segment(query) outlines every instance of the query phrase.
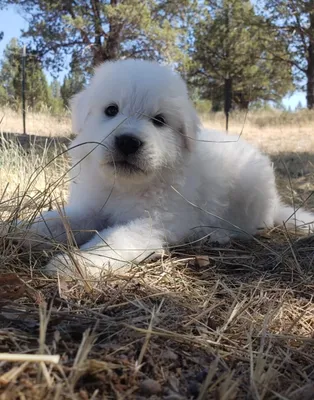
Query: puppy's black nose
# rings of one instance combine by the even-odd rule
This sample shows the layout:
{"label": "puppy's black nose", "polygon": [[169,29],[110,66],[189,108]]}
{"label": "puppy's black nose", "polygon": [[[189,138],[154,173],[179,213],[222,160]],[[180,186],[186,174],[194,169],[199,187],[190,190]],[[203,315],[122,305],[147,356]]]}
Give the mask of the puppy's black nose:
{"label": "puppy's black nose", "polygon": [[118,150],[125,155],[135,154],[142,145],[142,142],[136,137],[128,134],[124,134],[115,138],[115,145]]}

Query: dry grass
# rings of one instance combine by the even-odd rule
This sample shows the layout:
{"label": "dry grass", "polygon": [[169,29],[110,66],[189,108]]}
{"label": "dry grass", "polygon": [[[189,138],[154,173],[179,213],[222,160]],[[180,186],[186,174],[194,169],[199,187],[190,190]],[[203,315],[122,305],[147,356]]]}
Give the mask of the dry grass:
{"label": "dry grass", "polygon": [[[27,254],[13,242],[11,233],[0,239],[1,256],[0,281],[2,292],[0,298],[0,352],[21,354],[21,362],[0,361],[0,399],[164,399],[168,400],[193,399],[267,399],[312,400],[314,391],[314,308],[313,299],[314,277],[314,237],[304,237],[292,232],[277,229],[264,234],[250,243],[233,243],[225,247],[205,247],[198,257],[187,251],[181,251],[139,268],[128,276],[107,276],[100,282],[90,282],[91,291],[79,282],[62,279],[49,279],[42,274],[39,267],[47,260],[47,254]],[[67,190],[66,171],[68,164],[65,156],[54,157],[61,150],[56,147],[39,150],[32,147],[26,151],[15,145],[5,143],[0,152],[0,181],[1,189],[0,211],[3,221],[19,214],[27,216],[39,207],[48,207],[51,200],[64,198]],[[301,203],[313,190],[313,168],[311,155],[293,153],[289,151],[273,158],[278,168],[278,182],[284,196]],[[47,362],[31,362],[22,354],[61,355],[59,364]]]}
{"label": "dry grass", "polygon": [[[275,110],[264,112],[235,113],[231,114],[229,127],[231,133],[239,135],[256,145],[264,151],[270,154],[276,154],[279,152],[308,152],[314,149],[314,111],[302,110],[295,113],[289,113]],[[220,130],[225,128],[225,120],[222,113],[213,113],[202,120],[206,127]]]}
{"label": "dry grass", "polygon": [[[64,136],[67,137],[71,135],[71,129],[70,116],[68,112],[55,116],[54,116],[49,113],[36,113],[31,111],[27,111],[26,116],[26,129],[28,134],[34,134],[39,136],[54,137]],[[6,132],[9,133],[23,133],[23,128],[22,111],[18,112],[12,110],[8,108],[0,108],[0,133]]]}
{"label": "dry grass", "polygon": [[[230,121],[230,132],[241,135],[248,140],[256,144],[268,153],[272,153],[292,151],[307,151],[314,148],[314,111],[302,110],[294,113],[284,112],[277,110],[271,111],[251,111],[247,114],[242,112],[235,112],[231,114]],[[71,127],[70,116],[68,112],[55,116],[48,113],[35,113],[31,111],[27,112],[26,125],[28,134],[34,134],[39,136],[54,137],[71,137]],[[0,111],[0,132],[17,133],[23,133],[22,116],[20,111],[19,113],[3,107]],[[225,118],[223,113],[212,113],[202,118],[205,126],[214,129],[225,129]]]}

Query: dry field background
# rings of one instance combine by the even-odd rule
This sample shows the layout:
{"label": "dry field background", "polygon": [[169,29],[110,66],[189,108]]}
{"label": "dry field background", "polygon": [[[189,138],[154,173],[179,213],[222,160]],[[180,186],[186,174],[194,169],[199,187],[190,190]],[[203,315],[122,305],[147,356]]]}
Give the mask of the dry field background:
{"label": "dry field background", "polygon": [[[225,247],[207,246],[196,256],[191,249],[177,249],[160,260],[138,268],[127,276],[107,276],[100,282],[74,281],[47,278],[39,270],[50,254],[26,253],[14,240],[13,231],[0,238],[0,285],[0,353],[10,352],[23,355],[20,362],[0,361],[0,399],[164,399],[168,400],[193,399],[267,399],[312,400],[314,391],[314,241],[313,237],[279,229],[264,233],[250,243],[235,242]],[[275,164],[280,191],[288,202],[301,205],[306,199],[309,208],[313,207],[314,114],[307,112],[288,114],[276,113],[235,114],[231,120],[231,130],[257,144],[271,155]],[[37,143],[25,149],[3,138],[0,153],[0,213],[2,221],[13,219],[20,215],[30,218],[35,210],[66,198],[68,161],[62,145]],[[69,116],[58,117],[28,114],[29,132],[44,136],[70,136]],[[1,132],[21,133],[21,118],[7,109],[0,112]],[[23,359],[24,354],[61,355],[58,364],[40,362],[32,363]],[[203,123],[212,128],[224,128],[222,115],[210,115]]]}

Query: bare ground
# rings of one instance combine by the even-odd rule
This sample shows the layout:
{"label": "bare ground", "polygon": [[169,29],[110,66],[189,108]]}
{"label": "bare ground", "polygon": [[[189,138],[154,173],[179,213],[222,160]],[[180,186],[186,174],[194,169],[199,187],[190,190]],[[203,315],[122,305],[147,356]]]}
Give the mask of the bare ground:
{"label": "bare ground", "polygon": [[[0,239],[1,254],[0,281],[2,289],[0,296],[0,352],[22,354],[21,362],[0,361],[0,399],[169,399],[268,399],[311,400],[314,396],[314,308],[313,299],[314,277],[314,237],[279,229],[267,232],[247,243],[234,242],[225,247],[206,246],[196,255],[189,249],[178,249],[160,260],[140,267],[128,276],[107,276],[100,282],[72,281],[49,279],[42,274],[39,267],[44,263],[48,254],[25,254],[14,242],[14,235],[9,233]],[[21,206],[32,209],[48,203],[47,185],[52,189],[58,181],[58,198],[67,189],[67,180],[57,181],[63,166],[56,161],[40,174],[38,168],[54,155],[54,150],[42,159],[31,149],[25,154],[14,148],[4,147],[1,151],[0,183],[2,196],[0,210],[5,220]],[[314,208],[313,191],[313,147],[306,146],[297,152],[285,137],[282,152],[265,133],[276,168],[278,185],[286,201],[298,205],[306,200],[309,208]],[[56,354],[61,356],[59,363],[31,363],[23,360],[23,354]],[[22,179],[29,182],[36,169],[38,175],[32,184],[25,184],[14,190]],[[21,201],[21,193],[30,193],[32,204],[25,195]],[[39,200],[44,193],[45,201]]]}

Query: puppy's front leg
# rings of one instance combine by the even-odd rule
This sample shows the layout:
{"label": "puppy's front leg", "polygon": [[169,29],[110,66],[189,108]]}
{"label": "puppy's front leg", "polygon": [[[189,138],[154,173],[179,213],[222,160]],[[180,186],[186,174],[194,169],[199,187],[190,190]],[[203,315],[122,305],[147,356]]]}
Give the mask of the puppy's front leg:
{"label": "puppy's front leg", "polygon": [[67,275],[74,275],[77,270],[75,266],[76,261],[83,273],[95,277],[99,277],[103,270],[113,270],[119,272],[126,272],[135,264],[139,263],[148,257],[161,251],[164,243],[164,233],[161,229],[157,227],[151,219],[137,219],[125,225],[117,226],[102,231],[91,240],[82,246],[81,246],[79,254],[72,256],[61,254],[52,259],[46,268],[46,272],[50,274],[58,271]]}
{"label": "puppy's front leg", "polygon": [[48,249],[57,244],[63,244],[67,243],[70,234],[78,246],[88,241],[96,231],[103,229],[106,224],[99,215],[91,212],[83,212],[67,206],[64,210],[54,210],[46,212],[39,216],[31,223],[18,222],[15,231],[19,240],[22,241],[24,247],[36,249]]}

